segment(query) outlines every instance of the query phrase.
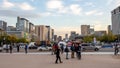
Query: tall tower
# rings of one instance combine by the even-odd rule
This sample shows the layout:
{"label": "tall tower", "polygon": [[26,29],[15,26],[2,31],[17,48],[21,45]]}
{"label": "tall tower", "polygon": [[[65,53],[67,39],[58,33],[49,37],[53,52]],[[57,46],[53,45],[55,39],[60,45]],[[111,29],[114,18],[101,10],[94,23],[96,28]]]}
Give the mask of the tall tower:
{"label": "tall tower", "polygon": [[81,25],[81,35],[85,36],[90,34],[90,25]]}
{"label": "tall tower", "polygon": [[118,7],[111,12],[112,18],[111,16],[112,20],[112,32],[115,36],[116,35],[120,34],[120,6]]}

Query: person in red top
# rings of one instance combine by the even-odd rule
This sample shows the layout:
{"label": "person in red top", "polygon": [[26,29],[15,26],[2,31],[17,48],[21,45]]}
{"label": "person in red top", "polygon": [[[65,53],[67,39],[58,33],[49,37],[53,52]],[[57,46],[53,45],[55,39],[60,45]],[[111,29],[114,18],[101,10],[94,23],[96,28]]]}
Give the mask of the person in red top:
{"label": "person in red top", "polygon": [[58,47],[57,43],[54,43],[52,47],[52,55],[55,54],[55,51]]}

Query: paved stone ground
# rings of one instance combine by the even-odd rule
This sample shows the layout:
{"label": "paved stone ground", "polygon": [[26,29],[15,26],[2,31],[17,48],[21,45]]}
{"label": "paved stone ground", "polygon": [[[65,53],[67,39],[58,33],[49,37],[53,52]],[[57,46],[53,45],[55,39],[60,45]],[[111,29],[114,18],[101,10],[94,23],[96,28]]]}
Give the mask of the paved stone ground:
{"label": "paved stone ground", "polygon": [[54,63],[55,59],[55,55],[45,54],[0,54],[0,68],[120,68],[120,55],[116,56],[112,55],[102,55],[104,54],[100,55],[101,54],[97,55],[89,54],[88,55],[86,54],[82,55],[82,59],[80,60],[79,60],[76,58],[67,60],[65,59],[65,55],[61,55],[63,62],[63,63],[56,64]]}

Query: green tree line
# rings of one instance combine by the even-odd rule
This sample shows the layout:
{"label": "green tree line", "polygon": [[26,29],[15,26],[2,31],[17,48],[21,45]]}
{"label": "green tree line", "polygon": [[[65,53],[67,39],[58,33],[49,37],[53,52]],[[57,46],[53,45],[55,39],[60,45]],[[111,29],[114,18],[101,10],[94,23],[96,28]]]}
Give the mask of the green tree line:
{"label": "green tree line", "polygon": [[0,36],[0,43],[9,43],[7,44],[12,43],[27,43],[29,42],[25,39],[27,38],[18,38],[14,35],[6,35],[4,36]]}
{"label": "green tree line", "polygon": [[115,42],[120,39],[120,35],[113,35],[111,32],[110,34],[106,34],[102,36],[96,36],[94,35],[86,36],[83,38],[83,42],[88,42],[89,43],[93,42],[94,37],[95,37],[97,41],[110,43],[111,42]]}

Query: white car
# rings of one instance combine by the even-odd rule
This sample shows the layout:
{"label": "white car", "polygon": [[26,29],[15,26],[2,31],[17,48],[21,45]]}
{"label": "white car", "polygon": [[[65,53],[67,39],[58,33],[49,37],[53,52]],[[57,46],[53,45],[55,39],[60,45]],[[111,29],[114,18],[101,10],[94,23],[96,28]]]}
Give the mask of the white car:
{"label": "white car", "polygon": [[11,45],[4,44],[2,48],[5,50],[10,48],[8,47]]}
{"label": "white car", "polygon": [[41,46],[36,49],[39,51],[51,51],[52,49],[52,47],[45,46],[47,47],[43,46]]}

